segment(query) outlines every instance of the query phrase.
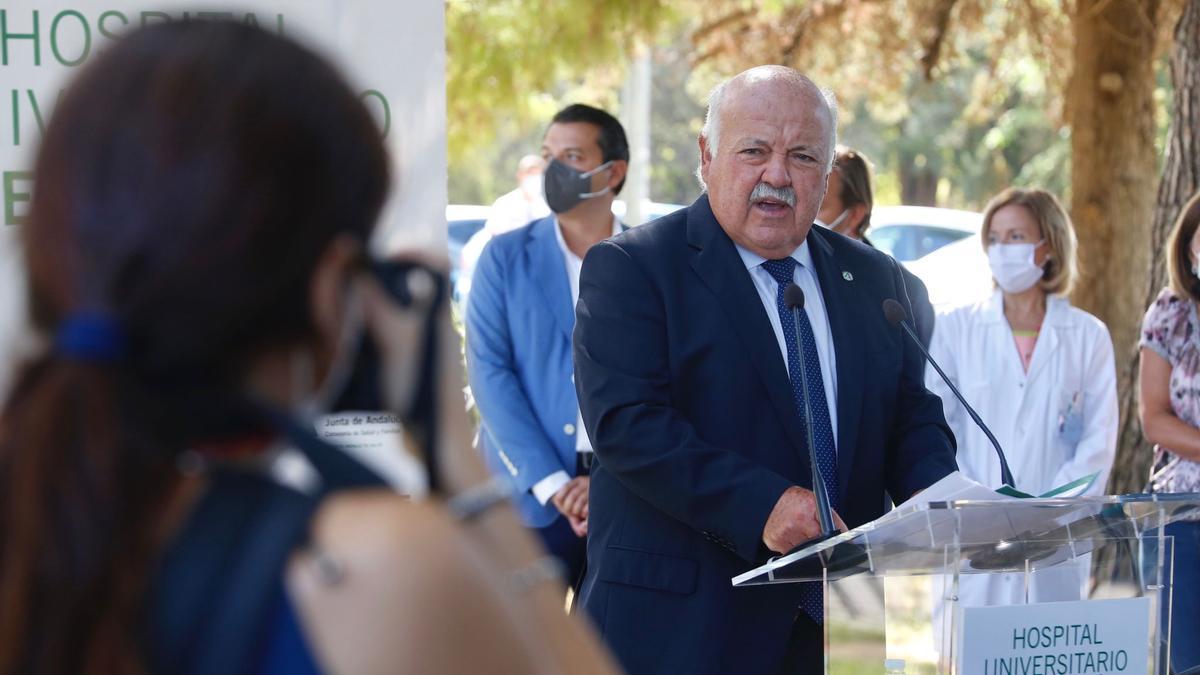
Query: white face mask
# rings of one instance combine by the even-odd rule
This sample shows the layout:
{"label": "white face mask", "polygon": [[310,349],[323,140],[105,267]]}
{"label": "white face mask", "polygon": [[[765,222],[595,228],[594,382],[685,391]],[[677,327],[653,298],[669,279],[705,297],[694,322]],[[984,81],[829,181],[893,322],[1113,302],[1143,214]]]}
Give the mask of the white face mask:
{"label": "white face mask", "polygon": [[836,228],[839,224],[845,220],[849,213],[848,209],[842,212],[830,223],[826,223],[817,218],[813,221],[818,225],[827,229],[831,229]]}
{"label": "white face mask", "polygon": [[1044,269],[1035,263],[1035,250],[1043,244],[1044,240],[1034,244],[1027,243],[991,244],[988,248],[988,258],[993,278],[1004,292],[1015,294],[1023,292],[1034,286],[1044,276]]}

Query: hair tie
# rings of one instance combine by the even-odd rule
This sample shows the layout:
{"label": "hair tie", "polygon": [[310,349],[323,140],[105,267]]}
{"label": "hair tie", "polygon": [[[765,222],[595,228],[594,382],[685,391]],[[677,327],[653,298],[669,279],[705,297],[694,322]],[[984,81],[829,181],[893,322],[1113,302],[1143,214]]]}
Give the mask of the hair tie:
{"label": "hair tie", "polygon": [[126,348],[125,335],[117,320],[106,314],[98,312],[79,312],[68,315],[60,324],[55,339],[55,351],[63,356],[80,360],[107,363],[117,362],[125,356]]}

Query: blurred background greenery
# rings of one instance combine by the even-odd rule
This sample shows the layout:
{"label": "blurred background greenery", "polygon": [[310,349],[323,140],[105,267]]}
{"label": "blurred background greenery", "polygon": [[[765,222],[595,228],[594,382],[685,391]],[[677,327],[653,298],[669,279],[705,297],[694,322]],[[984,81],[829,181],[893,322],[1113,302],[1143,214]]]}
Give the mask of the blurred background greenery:
{"label": "blurred background greenery", "polygon": [[1165,281],[1164,240],[1182,206],[1200,186],[1200,0],[653,0],[446,0],[449,191],[451,203],[487,204],[513,187],[516,163],[523,154],[538,152],[545,125],[555,111],[570,102],[592,103],[614,112],[633,133],[632,189],[621,196],[689,204],[700,192],[693,175],[706,94],[714,84],[746,68],[771,62],[796,67],[835,92],[841,104],[840,141],[866,153],[875,163],[877,205],[909,204],[981,210],[991,196],[1010,185],[1043,187],[1055,193],[1067,204],[1078,237],[1081,275],[1070,301],[1108,324],[1116,354],[1122,419],[1117,459],[1108,490],[1115,494],[1141,490],[1151,455],[1137,419],[1137,337],[1142,314]]}
{"label": "blurred background greenery", "polygon": [[[809,73],[838,96],[841,108],[841,141],[866,153],[876,163],[877,202],[980,209],[988,198],[1009,185],[1038,185],[1070,200],[1071,174],[1070,128],[1064,117],[1071,31],[1065,3],[1037,0],[1011,2],[911,0],[900,1],[762,2],[672,0],[449,0],[447,4],[450,129],[450,202],[487,204],[513,187],[516,162],[524,153],[537,152],[546,122],[555,111],[570,102],[588,102],[627,117],[631,65],[641,57],[649,63],[650,200],[687,204],[699,194],[693,173],[707,90],[720,79],[758,63],[789,63]],[[1170,88],[1165,51],[1155,60],[1156,144],[1160,149],[1167,130]]]}

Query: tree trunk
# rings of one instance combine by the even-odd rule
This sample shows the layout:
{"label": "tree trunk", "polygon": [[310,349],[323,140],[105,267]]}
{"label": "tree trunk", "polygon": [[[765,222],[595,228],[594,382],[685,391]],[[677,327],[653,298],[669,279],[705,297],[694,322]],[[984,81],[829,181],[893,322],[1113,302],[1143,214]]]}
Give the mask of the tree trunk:
{"label": "tree trunk", "polygon": [[917,166],[911,157],[902,158],[899,167],[899,173],[901,192],[901,203],[906,205],[937,206],[937,188],[939,177],[937,172],[927,165]]}
{"label": "tree trunk", "polygon": [[[1146,300],[1145,272],[1150,264],[1150,224],[1154,209],[1153,189],[1156,175],[1153,59],[1159,0],[1079,0],[1071,20],[1075,37],[1074,70],[1066,91],[1067,112],[1072,131],[1072,216],[1078,236],[1081,276],[1073,296],[1074,304],[1104,320],[1112,336],[1121,395],[1125,398],[1133,382],[1137,338]],[[1134,468],[1118,466],[1113,475],[1127,485]]]}
{"label": "tree trunk", "polygon": [[[1200,87],[1200,0],[1188,0],[1175,28],[1172,54],[1170,64],[1174,95],[1162,177],[1160,182],[1150,233],[1150,269],[1139,307],[1145,310],[1167,282],[1166,262],[1167,258],[1166,243],[1170,231],[1184,204],[1200,187]],[[1150,448],[1144,439],[1137,415],[1137,371],[1136,366],[1123,376],[1120,401],[1122,421],[1118,444],[1118,455],[1109,485],[1114,493],[1140,491],[1145,483],[1150,459]]]}

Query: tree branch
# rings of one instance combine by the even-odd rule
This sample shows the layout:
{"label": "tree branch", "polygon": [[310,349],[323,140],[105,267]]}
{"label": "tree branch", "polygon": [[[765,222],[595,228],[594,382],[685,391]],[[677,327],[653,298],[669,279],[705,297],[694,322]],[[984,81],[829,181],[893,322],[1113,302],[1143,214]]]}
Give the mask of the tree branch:
{"label": "tree branch", "polygon": [[924,52],[920,59],[925,80],[932,81],[932,74],[940,59],[942,47],[948,32],[952,12],[958,0],[943,0],[935,9],[935,31],[931,39],[924,44]]}
{"label": "tree branch", "polygon": [[1086,15],[1082,18],[1090,20],[1095,18],[1102,14],[1112,2],[1114,0],[1100,0],[1087,11]]}
{"label": "tree branch", "polygon": [[791,37],[787,44],[782,51],[782,57],[780,62],[786,64],[794,66],[794,56],[807,32],[808,24],[808,16],[812,13],[807,10],[801,10],[800,15],[795,18],[792,24],[795,28],[792,31]]}
{"label": "tree branch", "polygon": [[1101,17],[1101,27],[1119,41],[1129,46],[1139,45],[1142,42],[1136,37],[1123,32],[1113,24],[1109,19]]}
{"label": "tree branch", "polygon": [[723,16],[716,19],[697,28],[691,35],[691,41],[693,45],[697,45],[711,34],[722,30],[732,24],[745,19],[754,14],[756,10],[746,8],[732,11]]}

